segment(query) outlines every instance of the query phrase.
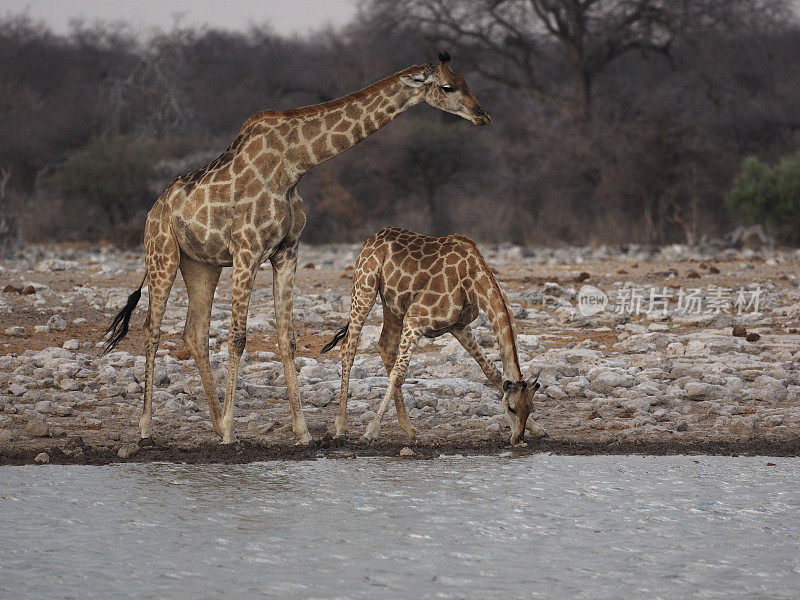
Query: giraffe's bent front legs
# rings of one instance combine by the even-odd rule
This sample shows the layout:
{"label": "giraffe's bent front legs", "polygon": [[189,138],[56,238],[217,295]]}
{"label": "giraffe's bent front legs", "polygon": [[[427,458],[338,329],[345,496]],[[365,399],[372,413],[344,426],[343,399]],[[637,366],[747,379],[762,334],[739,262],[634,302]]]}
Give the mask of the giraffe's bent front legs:
{"label": "giraffe's bent front legs", "polygon": [[302,410],[299,394],[299,389],[295,359],[295,351],[296,345],[292,323],[293,291],[297,260],[297,246],[295,245],[278,252],[271,260],[273,267],[273,293],[278,333],[278,342],[280,355],[283,365],[288,392],[290,412],[292,421],[292,429],[299,445],[309,445],[312,441]]}
{"label": "giraffe's bent front legs", "polygon": [[370,443],[377,438],[380,428],[380,422],[390,403],[401,386],[407,374],[412,350],[425,330],[416,318],[407,316],[403,327],[396,361],[389,375],[389,381],[386,393],[378,409],[376,417],[368,424],[362,441]]}
{"label": "giraffe's bent front legs", "polygon": [[476,361],[493,386],[502,393],[503,378],[496,366],[488,359],[483,351],[478,344],[469,326],[460,329],[454,328],[450,332]]}
{"label": "giraffe's bent front legs", "polygon": [[[475,339],[471,330],[468,326],[461,329],[455,329],[451,330],[452,334],[462,345],[477,362],[486,376],[494,387],[502,394],[503,378],[496,366],[489,360]],[[531,433],[534,438],[538,438],[546,435],[546,431],[537,423],[529,417],[526,422],[525,428]],[[517,427],[507,413],[506,415],[507,421],[512,431]]]}

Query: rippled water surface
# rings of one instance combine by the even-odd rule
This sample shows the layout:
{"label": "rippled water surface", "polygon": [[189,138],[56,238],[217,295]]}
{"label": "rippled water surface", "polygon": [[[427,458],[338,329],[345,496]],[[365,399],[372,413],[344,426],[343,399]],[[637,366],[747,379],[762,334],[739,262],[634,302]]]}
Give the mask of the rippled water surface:
{"label": "rippled water surface", "polygon": [[539,455],[516,459],[486,457],[407,461],[383,458],[219,465],[131,464],[102,467],[62,466],[0,467],[0,598],[316,598],[800,598],[800,462],[795,459],[708,457],[574,457]]}

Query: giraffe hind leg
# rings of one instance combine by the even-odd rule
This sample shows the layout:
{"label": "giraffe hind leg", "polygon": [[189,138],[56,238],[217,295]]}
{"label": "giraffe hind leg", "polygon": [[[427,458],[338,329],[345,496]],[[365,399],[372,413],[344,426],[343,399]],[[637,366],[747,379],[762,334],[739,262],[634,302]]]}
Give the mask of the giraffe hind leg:
{"label": "giraffe hind leg", "polygon": [[[379,353],[389,376],[396,360],[402,327],[402,319],[393,314],[384,306],[383,312],[384,318],[383,326],[378,346]],[[394,397],[399,427],[408,435],[411,440],[415,440],[416,432],[410,421],[403,396],[401,386],[397,386]]]}
{"label": "giraffe hind leg", "polygon": [[401,386],[408,372],[411,355],[414,347],[427,328],[420,319],[407,315],[403,326],[397,353],[397,358],[390,372],[387,390],[383,399],[378,409],[376,417],[368,424],[362,441],[370,443],[376,439],[380,428],[380,421],[395,393]]}
{"label": "giraffe hind leg", "polygon": [[215,290],[219,280],[221,268],[200,263],[183,254],[181,254],[180,268],[186,287],[189,301],[183,338],[194,360],[200,375],[210,413],[213,430],[221,437],[223,433],[220,426],[221,410],[218,393],[209,362],[208,337],[212,304]]}
{"label": "giraffe hind leg", "polygon": [[179,253],[177,241],[170,235],[158,232],[154,240],[148,238],[149,228],[146,228],[146,273],[149,289],[149,308],[146,323],[146,350],[145,387],[143,409],[139,424],[141,439],[149,439],[153,434],[152,416],[153,376],[155,358],[160,338],[160,327],[172,285],[177,273],[179,262]]}
{"label": "giraffe hind leg", "polygon": [[378,289],[379,277],[377,272],[365,268],[360,259],[356,265],[351,305],[349,326],[341,348],[342,375],[339,406],[335,420],[335,439],[340,440],[346,438],[347,420],[346,414],[350,373],[353,364],[361,330],[375,302]]}
{"label": "giraffe hind leg", "polygon": [[309,446],[312,441],[302,409],[299,393],[299,387],[295,359],[296,344],[293,325],[293,290],[296,271],[297,257],[297,244],[284,249],[272,256],[271,260],[273,267],[273,293],[278,333],[278,344],[286,381],[293,432],[297,440],[297,445]]}

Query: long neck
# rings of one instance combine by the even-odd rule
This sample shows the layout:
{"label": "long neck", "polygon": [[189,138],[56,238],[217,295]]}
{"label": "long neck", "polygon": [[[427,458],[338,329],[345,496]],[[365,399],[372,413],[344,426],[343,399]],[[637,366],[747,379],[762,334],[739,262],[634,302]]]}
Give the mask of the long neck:
{"label": "long neck", "polygon": [[478,306],[486,315],[498,340],[503,368],[503,374],[505,379],[519,382],[522,378],[516,343],[516,335],[513,318],[509,312],[506,299],[488,266],[480,255],[478,256],[476,277],[472,280],[481,284],[474,286],[473,293]]}
{"label": "long neck", "polygon": [[388,123],[410,107],[422,101],[423,97],[421,92],[401,82],[400,77],[417,71],[425,67],[416,66],[397,73],[358,91],[333,101],[311,106],[288,110],[282,113],[283,118],[295,122],[295,133],[285,155],[295,157],[295,175],[301,175],[310,169],[350,148]]}

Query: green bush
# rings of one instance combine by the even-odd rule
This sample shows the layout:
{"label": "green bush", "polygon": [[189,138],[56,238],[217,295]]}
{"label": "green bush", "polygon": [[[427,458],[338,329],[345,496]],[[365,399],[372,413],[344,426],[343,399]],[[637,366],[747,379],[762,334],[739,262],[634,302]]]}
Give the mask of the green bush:
{"label": "green bush", "polygon": [[153,204],[153,193],[150,186],[154,177],[154,143],[132,138],[118,136],[97,138],[73,154],[64,162],[55,178],[57,189],[67,202],[84,201],[102,211],[112,226],[124,224],[138,211]]}
{"label": "green bush", "polygon": [[734,181],[733,185],[726,198],[726,205],[734,217],[746,222],[763,224],[770,227],[777,235],[780,241],[785,243],[796,244],[800,241],[800,154],[784,157],[776,166],[770,166],[754,158],[748,158],[743,162],[742,171]]}

